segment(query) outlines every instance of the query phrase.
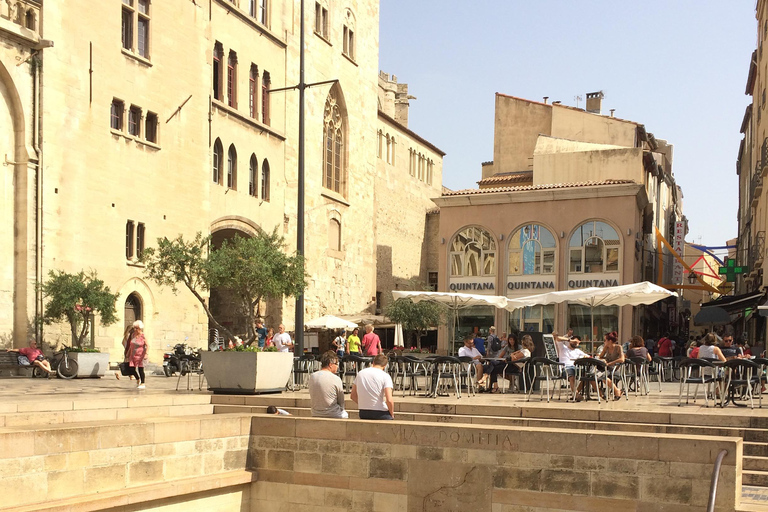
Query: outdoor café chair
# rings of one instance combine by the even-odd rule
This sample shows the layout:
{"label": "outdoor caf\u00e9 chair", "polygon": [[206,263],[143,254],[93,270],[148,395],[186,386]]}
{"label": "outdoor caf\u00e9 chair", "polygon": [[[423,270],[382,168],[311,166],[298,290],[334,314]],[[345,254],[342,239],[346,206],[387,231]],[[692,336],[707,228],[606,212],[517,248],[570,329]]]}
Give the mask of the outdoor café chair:
{"label": "outdoor caf\u00e9 chair", "polygon": [[607,368],[607,375],[617,387],[621,390],[623,395],[628,402],[629,396],[628,375],[633,371],[630,365],[634,364],[626,359],[623,363],[618,363]]}
{"label": "outdoor caf\u00e9 chair", "polygon": [[353,354],[346,354],[341,361],[339,372],[339,376],[342,380],[345,392],[349,392],[359,371],[365,368],[367,361],[364,357]]}
{"label": "outdoor caf\u00e9 chair", "polygon": [[530,401],[530,396],[535,386],[538,381],[540,389],[540,399],[541,401],[544,389],[542,384],[546,383],[547,399],[548,404],[554,395],[554,388],[550,388],[550,383],[557,386],[559,401],[562,385],[567,379],[563,371],[564,364],[549,359],[545,357],[532,357],[528,363],[531,369],[532,376],[530,380],[530,384],[527,394],[527,401]]}
{"label": "outdoor caf\u00e9 chair", "polygon": [[[751,408],[754,409],[753,391],[753,387],[760,384],[760,379],[755,377],[761,369],[759,365],[748,359],[732,359],[724,362],[725,373],[724,377],[725,381],[724,390],[721,394],[721,408],[726,404],[726,396],[736,405],[735,401],[737,394],[741,394],[741,398],[745,399],[749,399]],[[760,394],[759,406],[761,407],[761,396]]]}
{"label": "outdoor caf\u00e9 chair", "polygon": [[[576,370],[576,382],[582,385],[584,400],[590,400],[590,388],[593,383],[596,390],[598,403],[601,403],[600,383],[607,369],[606,363],[596,358],[587,357],[574,360],[574,366]],[[578,391],[573,391],[573,400],[575,400]]]}
{"label": "outdoor caf\u00e9 chair", "polygon": [[[428,372],[427,364],[424,359],[417,358],[417,357],[405,355],[401,357],[403,374],[401,383],[404,387],[407,382],[409,390],[409,394],[417,394],[419,390],[418,379],[421,378],[425,379],[425,388],[428,389],[429,383],[427,378]],[[405,396],[405,389],[403,386],[403,396]]]}
{"label": "outdoor caf\u00e9 chair", "polygon": [[649,363],[647,359],[642,357],[631,357],[626,360],[633,364],[625,368],[629,371],[628,380],[634,383],[635,397],[640,393],[644,395],[649,395]]}
{"label": "outdoor caf\u00e9 chair", "polygon": [[686,388],[686,404],[689,404],[690,385],[695,384],[693,401],[695,404],[699,386],[704,386],[705,405],[708,407],[708,398],[712,387],[717,386],[720,379],[717,366],[711,362],[703,359],[696,359],[686,358],[680,361],[680,382],[678,406],[682,405],[682,401],[683,389]]}
{"label": "outdoor caf\u00e9 chair", "polygon": [[[532,373],[533,369],[530,363],[532,358],[527,357],[512,361],[507,361],[500,377],[502,380],[500,386],[502,393],[507,393],[506,389],[512,390],[514,388],[518,393],[520,388],[519,384],[522,380],[523,386],[523,393],[527,395],[528,391],[529,383],[532,379]],[[512,370],[513,365],[520,365],[518,373]],[[506,388],[507,377],[511,377],[509,388]]]}
{"label": "outdoor caf\u00e9 chair", "polygon": [[477,381],[477,369],[472,358],[468,356],[460,356],[458,359],[460,363],[459,370],[459,378],[460,384],[465,381],[467,390],[467,395],[471,396],[476,393]]}
{"label": "outdoor caf\u00e9 chair", "polygon": [[457,399],[461,397],[460,390],[459,374],[461,363],[458,358],[447,356],[440,356],[431,359],[431,366],[429,371],[431,383],[431,389],[430,396],[436,398],[443,389],[447,395],[452,382]]}
{"label": "outdoor caf\u00e9 chair", "polygon": [[310,354],[306,354],[298,357],[294,357],[294,362],[292,372],[292,377],[291,381],[292,385],[292,391],[308,386],[309,377],[315,370],[315,356]]}
{"label": "outdoor caf\u00e9 chair", "polygon": [[759,368],[753,378],[756,382],[756,389],[759,395],[760,401],[762,400],[762,388],[768,381],[768,377],[766,373],[768,370],[768,359],[758,357],[750,360],[759,366]]}

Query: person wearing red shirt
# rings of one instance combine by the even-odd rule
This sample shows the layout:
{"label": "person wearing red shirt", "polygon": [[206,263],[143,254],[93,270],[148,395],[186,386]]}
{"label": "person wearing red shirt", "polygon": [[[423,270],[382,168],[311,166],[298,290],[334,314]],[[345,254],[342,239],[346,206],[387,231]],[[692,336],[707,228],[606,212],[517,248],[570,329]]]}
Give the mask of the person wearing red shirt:
{"label": "person wearing red shirt", "polygon": [[669,335],[667,332],[658,342],[656,346],[657,350],[657,354],[662,357],[672,357],[673,355],[672,351],[673,349],[672,341],[669,339]]}
{"label": "person wearing red shirt", "polygon": [[362,343],[363,349],[366,356],[376,356],[383,352],[379,336],[373,332],[374,329],[372,324],[367,324],[365,327],[366,333],[363,338]]}
{"label": "person wearing red shirt", "polygon": [[45,357],[40,349],[38,348],[36,340],[32,339],[29,342],[29,347],[26,347],[14,350],[8,350],[18,352],[21,356],[25,356],[27,360],[26,364],[19,363],[22,365],[32,365],[37,366],[51,374],[56,373],[51,367],[49,362]]}

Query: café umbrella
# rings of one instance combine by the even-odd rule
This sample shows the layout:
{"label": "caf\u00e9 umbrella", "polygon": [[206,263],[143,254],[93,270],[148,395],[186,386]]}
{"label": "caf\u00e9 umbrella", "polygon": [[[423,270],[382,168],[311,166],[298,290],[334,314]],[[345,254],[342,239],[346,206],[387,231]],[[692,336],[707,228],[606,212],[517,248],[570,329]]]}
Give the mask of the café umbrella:
{"label": "caf\u00e9 umbrella", "polygon": [[445,292],[413,291],[393,291],[392,293],[395,300],[406,298],[410,299],[414,302],[429,301],[445,305],[452,314],[452,324],[451,347],[454,347],[455,337],[455,333],[458,327],[458,313],[460,309],[476,306],[485,306],[489,305],[499,308],[507,307],[509,301],[506,297],[500,296],[480,295]]}

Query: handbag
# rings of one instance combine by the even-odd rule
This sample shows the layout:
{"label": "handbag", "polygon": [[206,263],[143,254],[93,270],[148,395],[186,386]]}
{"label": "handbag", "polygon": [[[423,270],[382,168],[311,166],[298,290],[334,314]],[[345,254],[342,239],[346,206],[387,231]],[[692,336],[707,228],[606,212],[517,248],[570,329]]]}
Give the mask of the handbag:
{"label": "handbag", "polygon": [[121,362],[123,363],[119,363],[119,368],[122,376],[128,376],[135,375],[135,374],[132,370],[128,362]]}
{"label": "handbag", "polygon": [[26,355],[20,355],[18,356],[17,357],[17,361],[18,365],[23,366],[29,366],[30,362]]}

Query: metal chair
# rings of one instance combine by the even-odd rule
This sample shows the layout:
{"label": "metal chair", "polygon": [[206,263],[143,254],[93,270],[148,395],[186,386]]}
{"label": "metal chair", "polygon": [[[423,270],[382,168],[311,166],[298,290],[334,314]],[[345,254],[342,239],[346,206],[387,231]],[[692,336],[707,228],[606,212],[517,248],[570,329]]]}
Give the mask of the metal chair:
{"label": "metal chair", "polygon": [[[504,383],[508,381],[508,377],[512,377],[509,381],[510,384],[508,389],[515,388],[519,393],[519,383],[522,379],[523,385],[523,393],[528,395],[529,381],[532,386],[532,367],[530,366],[531,358],[529,357],[525,357],[514,361],[507,361],[501,374],[502,384],[500,387],[502,393],[506,393]],[[512,371],[513,364],[520,371]]]}
{"label": "metal chair", "polygon": [[632,365],[624,367],[629,373],[629,377],[634,383],[635,396],[642,392],[645,396],[649,394],[649,363],[647,358],[639,357],[631,357],[627,359]]}
{"label": "metal chair", "polygon": [[[586,388],[583,394],[586,400],[590,400],[590,388],[593,383],[596,390],[598,403],[601,403],[600,390],[601,373],[603,374],[607,371],[607,366],[605,362],[595,358],[579,358],[574,361],[574,366],[576,369],[576,380],[582,387],[582,389]],[[573,399],[576,400],[577,390],[573,391]]]}
{"label": "metal chair", "polygon": [[306,354],[299,357],[294,357],[294,363],[290,383],[292,388],[291,391],[295,391],[299,389],[308,387],[309,377],[315,370],[315,364],[316,359],[314,355],[310,354]]}
{"label": "metal chair", "polygon": [[[527,401],[530,401],[530,396],[533,390],[536,382],[540,382],[540,400],[543,394],[543,389],[541,383],[545,382],[547,389],[547,402],[549,403],[554,394],[554,389],[550,390],[550,382],[555,383],[559,381],[567,381],[563,371],[564,364],[549,359],[545,357],[534,357],[529,360],[528,365],[532,370],[532,375],[527,393]],[[561,386],[558,386],[558,401],[560,398]]]}
{"label": "metal chair", "polygon": [[360,370],[366,367],[366,366],[369,361],[364,357],[353,354],[346,354],[341,362],[339,370],[339,376],[342,380],[343,385],[345,392],[350,392],[352,386]]}
{"label": "metal chair", "polygon": [[[725,373],[724,380],[725,384],[721,393],[721,408],[725,405],[727,394],[733,402],[735,398],[737,389],[741,391],[741,397],[745,399],[749,399],[751,408],[754,409],[753,388],[761,383],[759,374],[761,367],[753,361],[746,359],[734,359],[724,362]],[[759,406],[762,407],[761,398],[760,394]]]}
{"label": "metal chair", "polygon": [[[429,388],[429,379],[427,379],[429,372],[429,363],[424,359],[413,356],[406,355],[402,357],[404,374],[403,377],[403,384],[408,381],[409,394],[417,394],[419,390],[418,379],[422,377],[425,381],[425,388],[426,394],[428,394]],[[403,387],[403,396],[405,396],[405,390]]]}
{"label": "metal chair", "polygon": [[436,398],[441,389],[445,389],[445,381],[449,380],[448,390],[452,381],[455,391],[456,397],[460,398],[459,374],[461,363],[458,358],[447,356],[440,356],[431,360],[430,375],[431,385],[430,396]]}
{"label": "metal chair", "polygon": [[465,381],[467,390],[467,395],[471,396],[476,393],[477,379],[477,369],[475,361],[472,357],[466,356],[460,356],[458,359],[460,363],[459,374],[459,378],[460,384]]}
{"label": "metal chair", "polygon": [[689,404],[690,385],[695,384],[693,401],[695,403],[698,392],[698,387],[701,385],[705,387],[705,404],[708,408],[708,397],[711,387],[718,384],[721,379],[718,375],[717,368],[712,362],[701,359],[696,359],[686,358],[680,361],[680,384],[678,406],[682,405],[682,400],[683,388],[686,387],[686,404]]}

